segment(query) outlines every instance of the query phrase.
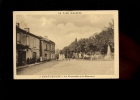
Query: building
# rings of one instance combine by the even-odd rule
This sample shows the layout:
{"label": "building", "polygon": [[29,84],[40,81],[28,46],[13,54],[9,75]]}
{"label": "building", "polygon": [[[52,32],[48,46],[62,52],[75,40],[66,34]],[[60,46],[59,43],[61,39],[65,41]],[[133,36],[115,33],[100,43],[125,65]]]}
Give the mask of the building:
{"label": "building", "polygon": [[42,61],[46,61],[50,60],[55,59],[55,43],[47,38],[41,37],[40,40],[40,55],[42,59]]}
{"label": "building", "polygon": [[40,61],[45,61],[50,60],[50,45],[49,47],[50,43],[49,40],[45,38],[41,37],[40,42],[40,49],[41,53],[40,51],[40,57],[43,59]]}
{"label": "building", "polygon": [[16,55],[17,59],[16,63],[17,61],[17,66],[27,65],[25,64],[36,62],[40,57],[40,37],[35,35],[31,33],[30,32],[29,28],[22,29],[18,26],[20,26],[19,23],[17,23],[16,28]]}
{"label": "building", "polygon": [[54,42],[50,40],[50,47],[51,59],[55,59],[55,43]]}
{"label": "building", "polygon": [[29,64],[41,61],[45,61],[55,59],[55,43],[47,38],[35,35],[31,33],[30,32],[29,28],[26,28],[22,29],[21,30],[20,25],[21,24],[17,23],[16,28],[16,58],[17,66],[22,66],[28,64]]}

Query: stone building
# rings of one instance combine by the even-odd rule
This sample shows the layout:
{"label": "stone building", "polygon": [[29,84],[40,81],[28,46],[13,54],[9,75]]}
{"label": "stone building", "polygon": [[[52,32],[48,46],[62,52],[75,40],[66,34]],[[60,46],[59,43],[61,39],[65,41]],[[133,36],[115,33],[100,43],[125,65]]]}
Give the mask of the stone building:
{"label": "stone building", "polygon": [[51,60],[55,58],[55,43],[47,38],[43,37],[40,37],[40,56],[43,62],[44,61]]}
{"label": "stone building", "polygon": [[22,29],[18,26],[20,26],[19,23],[17,23],[16,28],[16,55],[17,59],[16,63],[17,61],[17,66],[21,66],[26,64],[30,62],[27,62],[30,60],[32,62],[36,62],[40,57],[40,37],[35,35],[31,33],[30,32],[29,28]]}
{"label": "stone building", "polygon": [[26,28],[22,29],[21,30],[20,25],[18,22],[16,25],[16,60],[17,66],[22,66],[24,65],[33,63],[41,61],[46,61],[50,60],[55,59],[55,43],[47,38],[45,37],[38,36],[31,33],[29,28]]}

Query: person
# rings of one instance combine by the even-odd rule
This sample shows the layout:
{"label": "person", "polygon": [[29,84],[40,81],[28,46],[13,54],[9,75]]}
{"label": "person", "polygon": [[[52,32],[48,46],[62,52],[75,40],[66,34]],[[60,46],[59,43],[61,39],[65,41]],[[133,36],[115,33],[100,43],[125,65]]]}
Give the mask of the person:
{"label": "person", "polygon": [[77,52],[77,59],[79,59],[79,52]]}
{"label": "person", "polygon": [[57,59],[62,60],[62,55],[63,54],[59,53],[59,58]]}
{"label": "person", "polygon": [[91,60],[93,60],[94,56],[93,57],[93,53],[91,53]]}
{"label": "person", "polygon": [[71,51],[67,52],[67,57],[70,62],[70,52]]}
{"label": "person", "polygon": [[79,59],[81,59],[81,51],[79,54]]}
{"label": "person", "polygon": [[85,53],[83,53],[83,60],[85,57]]}
{"label": "person", "polygon": [[59,58],[59,55],[57,55],[57,62]]}
{"label": "person", "polygon": [[29,64],[29,58],[27,58],[27,64]]}
{"label": "person", "polygon": [[36,61],[36,58],[35,57],[33,59],[35,65]]}
{"label": "person", "polygon": [[71,50],[70,54],[70,58],[73,58],[73,52]]}
{"label": "person", "polygon": [[65,58],[67,61],[67,50],[65,53]]}
{"label": "person", "polygon": [[31,64],[31,58],[29,58],[29,64]]}
{"label": "person", "polygon": [[64,57],[65,59],[63,52],[62,54],[62,60],[64,60]]}
{"label": "person", "polygon": [[75,57],[75,52],[73,52],[72,55],[72,59],[76,58]]}
{"label": "person", "polygon": [[75,59],[77,59],[77,52],[75,52]]}
{"label": "person", "polygon": [[83,52],[81,52],[81,59],[83,59]]}

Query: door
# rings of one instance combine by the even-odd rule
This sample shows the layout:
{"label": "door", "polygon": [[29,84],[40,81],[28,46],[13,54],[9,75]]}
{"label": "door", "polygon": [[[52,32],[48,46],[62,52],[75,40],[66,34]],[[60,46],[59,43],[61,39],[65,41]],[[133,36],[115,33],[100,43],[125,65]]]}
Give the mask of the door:
{"label": "door", "polygon": [[26,64],[26,52],[24,51],[19,51],[18,54],[18,66],[22,66]]}
{"label": "door", "polygon": [[36,61],[36,52],[33,52],[33,57],[35,63]]}

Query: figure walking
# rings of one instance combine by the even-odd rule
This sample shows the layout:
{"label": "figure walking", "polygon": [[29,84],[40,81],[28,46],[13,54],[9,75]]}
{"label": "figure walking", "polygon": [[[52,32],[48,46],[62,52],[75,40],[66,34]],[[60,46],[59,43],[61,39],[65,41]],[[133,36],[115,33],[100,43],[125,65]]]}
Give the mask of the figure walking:
{"label": "figure walking", "polygon": [[59,54],[56,55],[56,59],[58,62],[59,56]]}
{"label": "figure walking", "polygon": [[79,54],[79,59],[81,59],[81,51]]}
{"label": "figure walking", "polygon": [[67,61],[67,50],[65,53],[65,58]]}

